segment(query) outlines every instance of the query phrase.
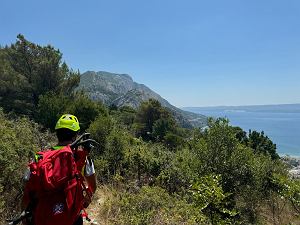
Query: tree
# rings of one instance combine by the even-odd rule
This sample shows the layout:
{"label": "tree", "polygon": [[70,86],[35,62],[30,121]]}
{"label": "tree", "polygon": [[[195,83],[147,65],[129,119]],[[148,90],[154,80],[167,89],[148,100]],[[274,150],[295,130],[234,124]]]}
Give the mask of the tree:
{"label": "tree", "polygon": [[46,93],[48,94],[42,95],[41,94],[39,101],[35,115],[35,120],[44,126],[44,127],[49,128],[53,131],[55,127],[57,121],[60,116],[64,113],[66,113],[66,107],[71,104],[71,100],[69,97],[62,94],[58,94],[51,92]]}
{"label": "tree", "polygon": [[262,153],[271,156],[272,160],[280,158],[276,151],[276,144],[275,144],[270,140],[268,136],[265,136],[264,131],[260,132],[254,131],[249,130],[249,134],[247,136],[247,132],[246,132],[239,127],[231,127],[236,137],[239,141],[240,143],[253,149],[254,152],[259,154]]}
{"label": "tree", "polygon": [[162,111],[161,113],[162,108],[160,102],[156,100],[152,99],[148,99],[150,100],[146,102],[142,102],[142,103],[138,110],[136,115],[135,122],[136,132],[137,136],[141,136],[144,140],[150,140],[153,129],[153,126],[156,120],[157,120],[161,117]]}
{"label": "tree", "polygon": [[8,60],[7,49],[0,49],[0,102],[0,106],[8,112],[14,111],[19,114],[29,114],[29,109],[31,110],[33,106],[29,103],[25,101],[29,97],[27,92],[28,86],[24,79],[21,75],[14,71],[10,64]]}
{"label": "tree", "polygon": [[236,135],[236,137],[242,144],[246,144],[248,143],[248,139],[247,134],[242,128],[238,127],[232,127],[232,128]]}
{"label": "tree", "polygon": [[80,121],[80,126],[82,131],[85,131],[95,119],[97,116],[102,115],[107,116],[108,114],[107,110],[102,103],[99,102],[95,102],[90,99],[83,93],[80,92],[73,95],[69,105],[66,109],[66,112],[69,113],[73,114],[77,116],[79,121]]}
{"label": "tree", "polygon": [[159,141],[161,141],[165,140],[165,135],[166,137],[167,133],[174,132],[175,130],[175,120],[171,117],[167,117],[169,118],[161,118],[155,121],[152,128],[153,132],[152,134],[153,138]]}
{"label": "tree", "polygon": [[146,102],[143,102],[137,111],[135,119],[136,136],[140,136],[145,140],[163,140],[163,138],[167,133],[169,131],[173,131],[176,123],[173,117],[169,111],[165,108],[161,106],[160,102],[154,99],[150,99]]}
{"label": "tree", "polygon": [[248,146],[252,148],[256,153],[262,153],[268,155],[270,155],[272,159],[278,159],[280,158],[276,151],[276,144],[275,144],[266,136],[265,135],[263,131],[260,133],[256,131],[251,131],[250,129],[249,133],[249,137]]}
{"label": "tree", "polygon": [[[74,72],[67,67],[66,63],[62,62],[62,53],[50,45],[44,46],[37,45],[25,39],[23,35],[19,34],[17,42],[9,47],[2,49],[1,57],[5,62],[5,70],[0,77],[2,82],[6,82],[6,91],[10,93],[9,98],[13,102],[22,104],[15,104],[13,110],[19,112],[32,116],[34,116],[35,108],[38,104],[40,96],[52,91],[56,93],[70,94],[79,83],[79,72]],[[6,110],[10,110],[11,106],[7,108],[3,100],[2,105]],[[17,90],[13,83],[18,83]],[[25,110],[21,108],[25,106]],[[6,76],[10,79],[5,79]]]}
{"label": "tree", "polygon": [[116,120],[118,125],[121,126],[125,127],[127,129],[132,130],[132,127],[134,122],[136,111],[136,110],[128,106],[125,106],[118,108],[114,105],[111,105],[110,108],[110,115],[112,115],[115,119]]}

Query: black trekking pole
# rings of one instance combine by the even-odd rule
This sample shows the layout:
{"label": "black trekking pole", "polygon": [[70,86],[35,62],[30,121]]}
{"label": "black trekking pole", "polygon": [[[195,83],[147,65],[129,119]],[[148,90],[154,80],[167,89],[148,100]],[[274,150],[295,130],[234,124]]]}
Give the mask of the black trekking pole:
{"label": "black trekking pole", "polygon": [[83,134],[78,138],[70,145],[71,149],[76,149],[80,146],[83,146],[85,150],[89,151],[96,146],[93,145],[99,146],[99,143],[92,139],[90,139],[90,133],[85,133]]}

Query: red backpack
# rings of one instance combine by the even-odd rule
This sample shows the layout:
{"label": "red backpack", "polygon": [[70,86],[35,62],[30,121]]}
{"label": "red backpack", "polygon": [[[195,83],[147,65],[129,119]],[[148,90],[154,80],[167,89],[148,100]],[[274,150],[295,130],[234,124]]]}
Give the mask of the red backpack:
{"label": "red backpack", "polygon": [[31,194],[34,193],[33,221],[34,225],[72,225],[76,220],[80,214],[80,212],[83,208],[83,201],[84,197],[83,192],[85,190],[83,182],[83,177],[77,167],[74,157],[74,155],[69,145],[59,150],[48,150],[37,153],[39,159],[29,164],[31,175],[27,185],[26,191]]}

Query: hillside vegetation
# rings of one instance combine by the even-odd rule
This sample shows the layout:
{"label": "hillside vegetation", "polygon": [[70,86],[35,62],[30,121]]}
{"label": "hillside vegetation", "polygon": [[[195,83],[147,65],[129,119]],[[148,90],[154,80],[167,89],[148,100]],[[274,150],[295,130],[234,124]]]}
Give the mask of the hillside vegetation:
{"label": "hillside vegetation", "polygon": [[20,200],[22,195],[22,178],[28,159],[39,149],[55,144],[53,129],[56,121],[62,113],[71,113],[77,115],[81,124],[82,132],[87,131],[91,133],[93,138],[100,143],[100,147],[92,152],[95,163],[98,181],[105,198],[100,210],[96,213],[105,218],[103,224],[129,225],[178,224],[299,224],[300,202],[300,184],[298,180],[291,179],[288,174],[288,166],[284,164],[276,152],[276,145],[262,132],[245,133],[240,127],[232,127],[226,119],[209,119],[207,130],[182,128],[171,112],[154,98],[144,102],[136,109],[127,106],[121,107],[114,106],[108,107],[99,102],[93,101],[82,92],[75,91],[80,81],[79,72],[72,71],[62,60],[62,54],[51,46],[40,46],[26,40],[23,36],[19,35],[16,43],[0,49],[0,127],[0,214],[1,221],[18,213]]}

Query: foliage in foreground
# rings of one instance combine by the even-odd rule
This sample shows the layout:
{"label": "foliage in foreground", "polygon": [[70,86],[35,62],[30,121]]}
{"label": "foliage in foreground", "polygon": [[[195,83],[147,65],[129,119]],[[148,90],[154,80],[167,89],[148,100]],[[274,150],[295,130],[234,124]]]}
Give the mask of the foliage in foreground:
{"label": "foliage in foreground", "polygon": [[52,140],[51,136],[47,133],[41,133],[38,125],[25,118],[11,120],[6,117],[2,111],[0,111],[0,169],[1,173],[0,180],[0,213],[8,215],[19,208],[19,202],[23,189],[23,177],[25,169],[29,160],[37,150],[42,148],[44,146],[48,145],[48,142]]}
{"label": "foliage in foreground", "polygon": [[201,224],[205,224],[206,219],[204,215],[199,212],[199,211],[186,201],[168,194],[164,189],[157,187],[151,187],[145,186],[136,192],[126,192],[117,194],[106,203],[106,207],[102,210],[110,212],[108,224],[125,225],[143,225],[162,224],[166,225],[179,224],[188,224],[192,225]]}

